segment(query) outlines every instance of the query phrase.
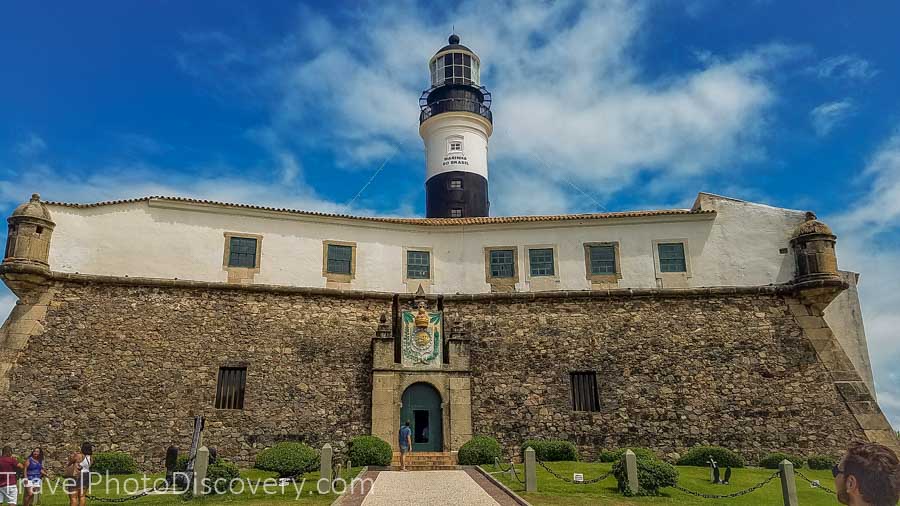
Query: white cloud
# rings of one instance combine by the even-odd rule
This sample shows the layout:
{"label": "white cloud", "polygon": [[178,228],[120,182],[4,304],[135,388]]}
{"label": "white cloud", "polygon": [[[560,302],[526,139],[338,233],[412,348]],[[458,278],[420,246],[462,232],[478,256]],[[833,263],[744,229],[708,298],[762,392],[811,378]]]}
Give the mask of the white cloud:
{"label": "white cloud", "polygon": [[20,142],[16,146],[16,152],[23,157],[31,157],[39,154],[46,149],[46,143],[43,138],[33,133],[29,133],[28,138]]}
{"label": "white cloud", "polygon": [[844,100],[824,103],[811,110],[810,117],[813,128],[818,136],[823,137],[829,134],[835,126],[849,117],[855,110],[855,105],[849,98]]}
{"label": "white cloud", "polygon": [[[644,174],[666,171],[680,176],[709,173],[734,161],[760,156],[759,138],[765,134],[765,116],[776,95],[766,77],[774,67],[797,55],[799,49],[777,45],[759,47],[740,55],[708,54],[700,67],[649,79],[637,52],[653,11],[642,3],[615,1],[601,3],[570,0],[546,4],[511,2],[480,3],[466,2],[456,8],[455,22],[463,41],[481,55],[483,81],[494,94],[495,133],[491,141],[492,168],[537,173],[545,170],[537,155],[555,169],[543,178],[561,192],[572,182],[592,194],[607,195],[625,188]],[[447,26],[432,21],[428,7],[411,1],[396,5],[370,4],[348,14],[352,19],[339,25],[305,7],[297,29],[276,46],[256,49],[238,48],[228,36],[207,34],[193,38],[182,55],[183,66],[193,72],[207,60],[210,73],[245,72],[232,80],[261,87],[256,96],[270,96],[271,128],[287,146],[329,148],[343,167],[369,169],[396,151],[419,154],[417,97],[427,85],[427,61],[446,39]],[[247,62],[261,61],[255,72],[246,72]],[[556,203],[543,209],[552,213]]]}
{"label": "white cloud", "polygon": [[897,130],[874,154],[862,174],[870,185],[867,193],[845,212],[827,218],[839,236],[837,245],[840,268],[861,272],[859,291],[879,403],[896,428],[900,429],[900,384],[900,341],[897,337],[897,330],[900,326],[900,293],[896,288],[900,278],[897,274],[900,257],[897,247],[900,242],[894,239],[900,231],[897,219],[900,215],[900,130]]}
{"label": "white cloud", "polygon": [[17,301],[16,296],[10,292],[8,288],[4,285],[0,284],[0,326],[6,320]]}
{"label": "white cloud", "polygon": [[808,69],[811,73],[821,78],[825,78],[838,79],[852,81],[865,81],[871,79],[881,71],[876,68],[868,61],[858,56],[850,54],[845,54],[827,58],[815,66]]}

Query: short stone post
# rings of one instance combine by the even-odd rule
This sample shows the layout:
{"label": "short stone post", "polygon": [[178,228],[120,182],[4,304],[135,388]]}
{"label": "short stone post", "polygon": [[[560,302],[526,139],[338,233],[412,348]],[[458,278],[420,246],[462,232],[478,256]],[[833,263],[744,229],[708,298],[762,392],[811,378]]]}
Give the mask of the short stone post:
{"label": "short stone post", "polygon": [[326,443],[321,450],[320,463],[320,479],[324,478],[331,481],[332,473],[332,468],[333,450],[330,443]]}
{"label": "short stone post", "polygon": [[203,446],[198,449],[195,460],[193,470],[194,473],[192,482],[193,486],[193,495],[196,497],[203,495],[203,484],[206,478],[209,461],[209,451],[207,447]]}
{"label": "short stone post", "polygon": [[794,465],[788,460],[786,459],[779,463],[780,476],[782,488],[784,506],[799,506],[794,473]]}
{"label": "short stone post", "polygon": [[637,470],[637,462],[635,453],[629,449],[625,452],[626,473],[628,486],[635,495],[639,489],[639,484]]}
{"label": "short stone post", "polygon": [[529,493],[537,491],[536,474],[536,461],[535,450],[529,446],[524,452],[525,474],[525,491]]}

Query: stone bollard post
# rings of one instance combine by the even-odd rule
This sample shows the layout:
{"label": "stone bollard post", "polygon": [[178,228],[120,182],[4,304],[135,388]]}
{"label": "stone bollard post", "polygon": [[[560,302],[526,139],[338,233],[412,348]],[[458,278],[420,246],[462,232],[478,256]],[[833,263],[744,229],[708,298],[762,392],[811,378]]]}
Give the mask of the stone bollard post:
{"label": "stone bollard post", "polygon": [[637,465],[636,456],[634,452],[629,449],[625,452],[626,473],[628,485],[632,492],[635,494],[639,491],[639,483],[637,471]]}
{"label": "stone bollard post", "polygon": [[780,476],[782,488],[784,506],[799,506],[794,473],[794,465],[788,460],[786,459],[779,463]]}
{"label": "stone bollard post", "polygon": [[525,491],[529,493],[537,491],[536,474],[536,461],[535,450],[529,446],[524,452],[525,476]]}
{"label": "stone bollard post", "polygon": [[207,447],[203,446],[198,449],[195,460],[193,470],[194,473],[192,482],[193,488],[193,495],[196,497],[203,495],[203,483],[206,477],[209,461],[209,451]]}
{"label": "stone bollard post", "polygon": [[333,450],[330,443],[326,443],[321,450],[320,465],[320,478],[327,478],[330,482],[332,475],[332,468]]}

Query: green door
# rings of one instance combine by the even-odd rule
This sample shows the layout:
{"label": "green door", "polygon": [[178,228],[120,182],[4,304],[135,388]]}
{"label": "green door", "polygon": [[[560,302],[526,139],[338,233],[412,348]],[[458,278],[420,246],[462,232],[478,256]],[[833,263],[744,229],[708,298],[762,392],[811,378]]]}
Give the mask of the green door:
{"label": "green door", "polygon": [[407,388],[402,397],[401,420],[401,426],[409,420],[412,429],[413,451],[421,451],[438,452],[443,451],[442,436],[442,415],[440,395],[435,388],[426,383],[415,383]]}

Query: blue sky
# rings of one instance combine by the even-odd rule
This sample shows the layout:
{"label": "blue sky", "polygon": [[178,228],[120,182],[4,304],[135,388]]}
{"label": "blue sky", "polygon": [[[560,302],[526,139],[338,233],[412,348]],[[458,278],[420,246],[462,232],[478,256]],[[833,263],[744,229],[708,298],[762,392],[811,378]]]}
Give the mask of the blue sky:
{"label": "blue sky", "polygon": [[[861,272],[860,289],[880,403],[900,428],[900,315],[898,218],[900,214],[900,41],[894,25],[900,14],[898,2],[661,0],[640,2],[446,3],[138,2],[9,2],[0,7],[0,119],[0,211],[4,216],[36,190],[48,199],[85,202],[159,194],[365,214],[420,215],[424,212],[424,156],[417,130],[417,98],[427,84],[427,60],[445,41],[452,26],[483,61],[482,79],[493,93],[495,126],[490,155],[492,211],[496,214],[530,214],[689,206],[700,190],[786,207],[816,210],[839,234],[840,267]],[[15,298],[2,288],[0,311],[5,316]],[[383,168],[356,201],[351,200],[383,164]]]}

